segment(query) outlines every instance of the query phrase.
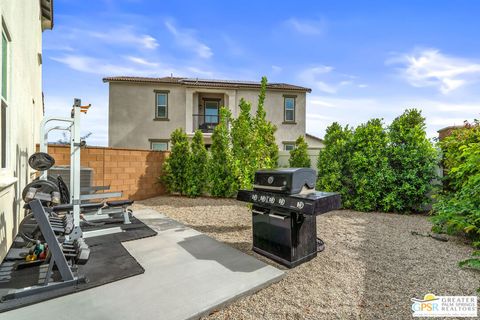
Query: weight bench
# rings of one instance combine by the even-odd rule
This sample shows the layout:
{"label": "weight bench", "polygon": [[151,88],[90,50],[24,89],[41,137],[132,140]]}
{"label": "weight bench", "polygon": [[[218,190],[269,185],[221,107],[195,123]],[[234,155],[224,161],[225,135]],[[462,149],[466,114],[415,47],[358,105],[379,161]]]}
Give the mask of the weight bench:
{"label": "weight bench", "polygon": [[115,200],[113,201],[106,201],[107,208],[122,208],[122,212],[124,221],[124,224],[131,224],[131,222],[129,216],[129,211],[127,208],[133,204],[135,202],[132,200]]}
{"label": "weight bench", "polygon": [[[132,205],[135,202],[132,200],[117,200],[113,201],[107,201],[104,203],[83,203],[79,206],[83,214],[90,212],[94,212],[96,214],[84,215],[84,219],[87,221],[91,221],[105,219],[120,213],[122,215],[124,224],[131,224],[128,207]],[[65,212],[67,213],[73,210],[73,204],[63,204],[52,207],[52,212],[57,213]]]}

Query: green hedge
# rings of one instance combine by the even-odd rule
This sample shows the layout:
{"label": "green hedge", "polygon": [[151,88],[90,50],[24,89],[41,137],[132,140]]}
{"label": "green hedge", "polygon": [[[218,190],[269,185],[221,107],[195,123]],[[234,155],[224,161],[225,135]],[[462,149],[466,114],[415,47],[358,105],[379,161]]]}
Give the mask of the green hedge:
{"label": "green hedge", "polygon": [[431,182],[435,177],[435,168],[437,160],[437,153],[430,141],[426,138],[425,127],[425,120],[418,110],[410,109],[394,120],[388,128],[384,127],[381,119],[373,119],[353,129],[347,126],[343,128],[336,122],[327,128],[325,138],[325,148],[320,151],[317,165],[318,171],[317,190],[341,192],[344,207],[362,211],[380,211],[405,213],[423,210],[429,200],[428,195],[432,188]]}
{"label": "green hedge", "polygon": [[[445,232],[451,234],[459,234],[471,239],[474,247],[480,248],[480,122],[477,120],[471,124],[467,124],[462,128],[454,130],[451,135],[438,142],[444,156],[442,161],[446,175],[444,179],[443,189],[439,194],[436,202],[433,207],[434,216],[432,218],[434,225],[433,230],[437,232]],[[480,250],[475,250],[473,254],[472,258],[460,262],[460,266],[465,266],[480,270]]]}

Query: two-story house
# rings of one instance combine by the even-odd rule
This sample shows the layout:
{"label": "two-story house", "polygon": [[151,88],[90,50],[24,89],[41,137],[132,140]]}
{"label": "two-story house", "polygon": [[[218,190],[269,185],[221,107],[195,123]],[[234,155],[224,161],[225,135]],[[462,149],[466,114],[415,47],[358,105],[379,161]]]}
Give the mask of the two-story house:
{"label": "two-story house", "polygon": [[[252,103],[252,112],[255,113],[260,89],[260,82],[221,80],[206,80],[190,78],[168,77],[156,78],[134,77],[120,77],[104,77],[103,81],[109,83],[109,146],[161,150],[168,150],[170,146],[169,140],[172,132],[178,128],[183,128],[190,137],[198,129],[204,133],[205,143],[208,147],[211,143],[211,135],[219,120],[219,108],[224,106],[230,109],[235,118],[239,113],[239,105],[241,97]],[[306,95],[311,89],[294,85],[282,83],[269,83],[267,87],[265,106],[268,120],[277,125],[276,140],[280,150],[290,150],[298,136],[305,135],[306,125]]]}
{"label": "two-story house", "polygon": [[0,261],[2,260],[18,231],[18,227],[24,216],[22,191],[34,176],[34,171],[28,166],[28,157],[35,152],[35,147],[39,140],[39,126],[43,116],[42,73],[42,31],[53,28],[53,0],[22,1],[18,0],[0,0],[0,97]]}

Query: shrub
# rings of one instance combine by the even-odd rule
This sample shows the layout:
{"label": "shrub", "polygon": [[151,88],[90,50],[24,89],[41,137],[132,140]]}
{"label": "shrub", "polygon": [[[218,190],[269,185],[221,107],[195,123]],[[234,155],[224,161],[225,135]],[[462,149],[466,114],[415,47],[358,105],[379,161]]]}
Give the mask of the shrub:
{"label": "shrub", "polygon": [[[434,224],[433,231],[438,232],[446,232],[450,234],[460,234],[466,236],[474,241],[473,246],[477,249],[472,253],[472,258],[459,262],[460,267],[469,267],[475,269],[480,270],[480,232],[480,139],[476,139],[472,138],[476,133],[457,133],[447,138],[448,140],[459,139],[454,143],[457,145],[461,145],[458,150],[449,148],[445,149],[445,159],[452,160],[448,162],[451,166],[448,171],[448,177],[451,184],[445,188],[438,198],[438,200],[433,207],[433,211],[435,215],[432,219]],[[452,140],[447,142],[448,147],[454,144]],[[477,127],[473,129],[478,130],[478,122]]]}
{"label": "shrub", "polygon": [[190,150],[187,136],[182,129],[177,129],[171,133],[171,150],[170,155],[165,161],[163,170],[164,174],[161,179],[165,183],[166,187],[169,192],[177,192],[183,195],[187,192],[188,185],[187,185],[189,177],[187,171],[188,164],[190,156]]}
{"label": "shrub", "polygon": [[317,166],[318,170],[317,189],[327,191],[333,191],[342,193],[342,202],[344,207],[364,211],[378,210],[383,211],[410,212],[420,210],[429,200],[427,195],[431,188],[431,181],[435,176],[435,169],[437,153],[430,142],[426,137],[425,128],[425,120],[417,110],[412,109],[406,111],[394,120],[387,130],[383,127],[382,119],[373,119],[353,130],[348,127],[343,128],[336,122],[327,128],[325,138],[325,148],[320,151]]}
{"label": "shrub", "polygon": [[[469,142],[465,145],[459,147],[459,150],[454,150],[455,158],[451,163],[456,163],[456,166],[449,168],[448,175],[455,191],[448,189],[444,190],[438,197],[438,201],[434,204],[433,209],[435,215],[432,219],[435,224],[434,231],[461,234],[465,235],[475,240],[480,240],[480,138],[475,142]],[[467,134],[461,137],[467,138],[466,141],[471,141],[471,135]],[[452,139],[460,136],[456,135]]]}
{"label": "shrub", "polygon": [[383,127],[381,119],[373,119],[364,124],[358,126],[355,130],[349,145],[351,152],[351,156],[348,160],[348,165],[352,175],[352,189],[349,191],[352,196],[349,204],[354,209],[364,211],[382,210],[382,201],[386,195],[386,191],[393,180],[393,173],[389,166],[388,157],[386,151],[388,143],[388,137]]}
{"label": "shrub", "polygon": [[326,129],[326,133],[324,138],[325,148],[320,150],[317,164],[318,174],[317,184],[316,189],[329,192],[340,192],[342,195],[342,201],[346,207],[350,201],[351,179],[351,174],[348,165],[348,161],[350,154],[349,144],[352,138],[353,131],[348,125],[344,128],[335,122]]}
{"label": "shrub", "polygon": [[232,153],[236,168],[238,183],[239,188],[249,189],[252,184],[254,173],[257,168],[257,151],[254,142],[256,135],[254,130],[252,130],[253,122],[250,112],[251,110],[251,105],[242,98],[239,105],[240,109],[240,113],[238,117],[232,121],[231,131],[230,131],[232,142]]}
{"label": "shrub", "polygon": [[185,194],[189,196],[194,197],[201,195],[205,191],[207,178],[206,174],[207,172],[208,157],[208,153],[205,147],[202,133],[200,130],[196,130],[190,146],[191,154],[188,162],[187,173],[188,180],[187,181],[187,188]]}
{"label": "shrub", "polygon": [[229,110],[223,107],[220,110],[220,120],[218,125],[216,126],[212,135],[211,155],[208,167],[209,184],[209,189],[212,196],[221,197],[230,197],[237,191],[237,174],[235,171],[236,167],[234,163],[231,149],[230,140],[231,139],[228,128],[228,124],[231,119],[231,114]]}
{"label": "shrub", "polygon": [[456,175],[451,175],[450,172],[452,169],[457,167],[465,161],[462,148],[472,143],[478,143],[480,140],[480,124],[479,120],[476,120],[472,123],[465,122],[465,127],[454,130],[454,131],[448,136],[438,143],[443,155],[442,164],[446,175],[443,182],[443,190],[446,192],[458,190],[460,186],[464,181],[463,177]]}
{"label": "shrub", "polygon": [[254,146],[254,150],[256,150],[256,160],[257,168],[274,168],[278,166],[278,146],[275,141],[275,134],[277,127],[270,122],[266,120],[266,113],[264,107],[264,103],[266,94],[267,78],[262,76],[261,84],[261,88],[258,100],[258,104],[256,114],[253,120],[253,129],[255,133]]}
{"label": "shrub", "polygon": [[296,141],[295,143],[295,147],[294,149],[290,151],[289,165],[290,167],[299,168],[305,167],[306,168],[310,168],[311,165],[311,161],[308,155],[308,146],[303,136],[299,136]]}
{"label": "shrub", "polygon": [[382,202],[384,211],[392,211],[404,213],[418,211],[424,208],[429,201],[428,194],[432,189],[432,181],[436,176],[435,170],[438,156],[437,152],[430,141],[427,139],[425,129],[425,119],[419,110],[413,109],[408,109],[400,116],[395,119],[390,126],[388,132],[389,140],[389,144],[387,152],[389,161],[390,168],[392,169],[393,179],[388,187],[389,192]]}

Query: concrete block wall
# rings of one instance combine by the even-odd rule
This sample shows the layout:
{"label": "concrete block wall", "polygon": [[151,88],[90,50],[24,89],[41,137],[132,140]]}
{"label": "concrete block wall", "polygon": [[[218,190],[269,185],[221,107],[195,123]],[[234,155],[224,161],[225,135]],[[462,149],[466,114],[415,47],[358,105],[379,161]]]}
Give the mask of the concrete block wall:
{"label": "concrete block wall", "polygon": [[[103,186],[110,185],[110,192],[123,191],[123,199],[140,200],[162,195],[166,193],[165,188],[161,185],[157,183],[159,177],[162,173],[162,166],[169,152],[118,148],[98,147],[86,147],[81,149],[81,166],[93,169],[93,182],[94,186]],[[48,153],[54,157],[56,166],[65,166],[70,164],[70,146],[49,145],[48,149]]]}

